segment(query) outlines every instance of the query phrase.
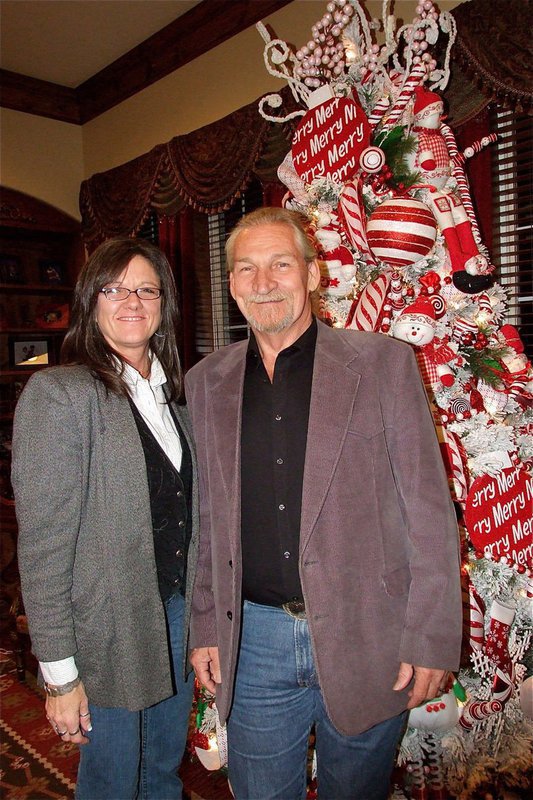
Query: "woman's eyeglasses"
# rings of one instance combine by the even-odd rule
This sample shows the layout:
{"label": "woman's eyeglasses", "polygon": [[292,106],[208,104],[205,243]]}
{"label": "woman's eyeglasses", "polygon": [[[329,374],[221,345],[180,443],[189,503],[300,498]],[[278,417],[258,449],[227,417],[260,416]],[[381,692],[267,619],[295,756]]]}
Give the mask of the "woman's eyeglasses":
{"label": "woman's eyeglasses", "polygon": [[115,301],[122,301],[128,298],[131,293],[135,293],[140,300],[151,300],[158,299],[162,294],[162,290],[158,288],[148,287],[140,287],[135,290],[131,290],[124,287],[106,287],[100,290],[108,300]]}

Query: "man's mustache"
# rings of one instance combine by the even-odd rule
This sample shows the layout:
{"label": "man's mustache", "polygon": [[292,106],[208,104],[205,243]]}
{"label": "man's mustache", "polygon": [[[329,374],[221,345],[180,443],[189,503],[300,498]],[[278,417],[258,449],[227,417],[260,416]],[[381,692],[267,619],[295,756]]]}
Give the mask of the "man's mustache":
{"label": "man's mustache", "polygon": [[278,293],[270,293],[267,295],[259,294],[261,295],[250,295],[246,297],[246,302],[251,303],[255,303],[260,304],[268,302],[279,301],[285,300],[288,297],[285,294],[277,292]]}

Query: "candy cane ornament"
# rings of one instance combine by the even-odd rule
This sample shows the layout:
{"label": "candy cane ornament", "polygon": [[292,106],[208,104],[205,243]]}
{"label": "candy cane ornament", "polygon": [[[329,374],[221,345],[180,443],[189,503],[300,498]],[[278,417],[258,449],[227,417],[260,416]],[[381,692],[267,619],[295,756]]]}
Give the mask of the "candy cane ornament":
{"label": "candy cane ornament", "polygon": [[469,608],[470,620],[469,625],[470,633],[469,640],[471,648],[480,651],[484,648],[484,622],[485,606],[474,586],[470,583],[469,590]]}
{"label": "candy cane ornament", "polygon": [[386,273],[381,273],[376,279],[365,287],[357,299],[353,301],[351,308],[347,316],[344,328],[359,330],[374,331],[378,331],[385,313],[385,305],[388,291],[390,284],[390,275]]}
{"label": "candy cane ornament", "polygon": [[370,126],[374,129],[385,115],[387,111],[391,106],[392,93],[399,87],[403,78],[403,74],[394,70],[388,75],[391,89],[391,95],[383,95],[376,103],[368,118]]}
{"label": "candy cane ornament", "polygon": [[360,186],[360,182],[349,181],[345,185],[340,197],[337,210],[344,230],[350,242],[356,251],[366,257],[367,263],[375,265],[375,260],[371,252],[367,241],[366,232],[366,219],[361,196]]}
{"label": "candy cane ornament", "polygon": [[384,129],[390,128],[398,122],[413,95],[415,89],[422,81],[426,74],[426,68],[424,64],[420,63],[415,65],[407,77],[398,97],[386,117],[383,125]]}
{"label": "candy cane ornament", "polygon": [[466,458],[459,437],[454,433],[444,428],[443,432],[447,455],[452,474],[453,487],[455,498],[459,503],[465,503],[468,493],[468,486],[469,482],[466,466],[465,468]]}
{"label": "candy cane ornament", "polygon": [[450,127],[444,124],[440,124],[440,129],[445,141],[450,157],[454,163],[453,170],[453,174],[456,180],[462,203],[466,211],[472,226],[473,235],[477,244],[481,244],[481,237],[470,193],[468,181],[462,165],[454,162],[460,155],[455,137]]}
{"label": "candy cane ornament", "polygon": [[489,295],[484,292],[477,296],[477,301],[479,312],[484,315],[485,320],[487,321],[491,319],[493,310]]}
{"label": "candy cane ornament", "polygon": [[466,160],[472,157],[490,144],[496,141],[498,137],[494,132],[489,135],[484,137],[465,148],[462,153],[459,153],[451,158],[454,166],[462,166]]}
{"label": "candy cane ornament", "polygon": [[494,715],[501,712],[503,708],[502,703],[498,700],[483,701],[477,700],[472,700],[465,706],[461,717],[459,723],[464,729],[470,729],[478,723]]}

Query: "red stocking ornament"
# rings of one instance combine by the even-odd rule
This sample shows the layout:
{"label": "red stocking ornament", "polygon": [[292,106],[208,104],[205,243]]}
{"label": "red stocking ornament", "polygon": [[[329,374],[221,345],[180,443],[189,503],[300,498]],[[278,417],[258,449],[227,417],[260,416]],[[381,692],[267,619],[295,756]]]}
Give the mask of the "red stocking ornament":
{"label": "red stocking ornament", "polygon": [[514,688],[514,666],[508,651],[509,630],[515,615],[515,609],[495,599],[492,604],[490,611],[490,623],[484,646],[484,654],[497,666],[493,684],[493,698],[504,704],[512,696]]}

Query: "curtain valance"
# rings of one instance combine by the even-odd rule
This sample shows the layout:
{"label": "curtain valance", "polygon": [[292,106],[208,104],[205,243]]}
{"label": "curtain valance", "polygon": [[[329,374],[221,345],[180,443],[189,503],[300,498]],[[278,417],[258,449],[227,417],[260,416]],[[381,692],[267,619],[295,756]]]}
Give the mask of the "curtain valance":
{"label": "curtain valance", "polygon": [[214,213],[230,208],[255,174],[264,183],[275,180],[276,170],[290,146],[291,126],[267,122],[258,113],[258,102],[254,101],[220,120],[185,135],[174,137],[170,142],[154,147],[150,152],[116,168],[95,175],[81,184],[80,207],[85,240],[90,250],[106,238],[119,235],[130,235],[139,230],[148,214],[153,208],[162,214],[174,214],[186,205],[204,213]]}
{"label": "curtain valance", "polygon": [[459,4],[452,12],[457,24],[457,38],[452,50],[451,65],[451,80],[444,94],[448,102],[450,123],[456,127],[476,116],[485,106],[492,102],[514,109],[519,113],[533,114],[533,86],[532,75],[533,51],[531,33],[533,18],[531,0],[506,0],[502,2],[494,0],[473,0]]}

